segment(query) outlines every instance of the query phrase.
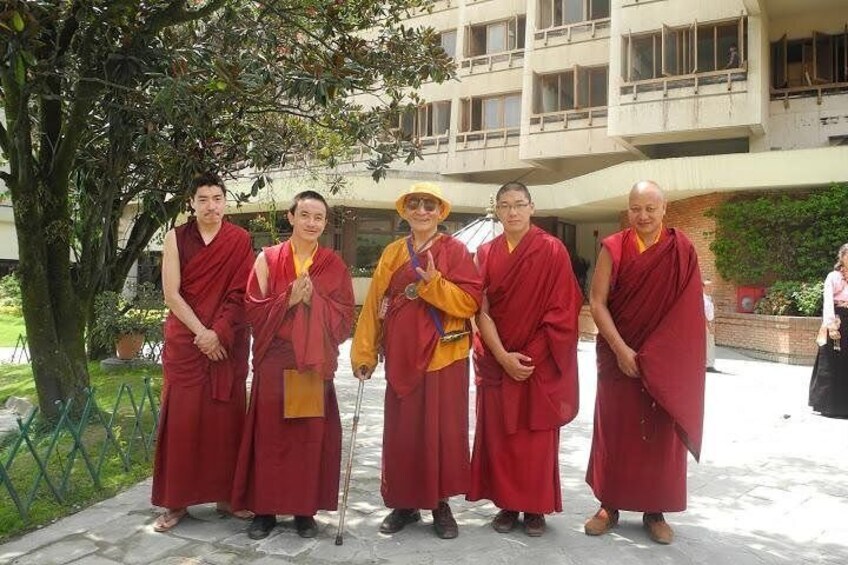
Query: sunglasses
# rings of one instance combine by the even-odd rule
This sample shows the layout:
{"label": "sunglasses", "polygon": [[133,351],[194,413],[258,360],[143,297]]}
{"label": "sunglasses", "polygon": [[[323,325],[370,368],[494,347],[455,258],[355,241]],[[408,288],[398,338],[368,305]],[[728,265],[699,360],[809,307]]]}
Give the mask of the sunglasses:
{"label": "sunglasses", "polygon": [[439,204],[439,201],[430,198],[410,197],[405,200],[404,206],[407,211],[413,212],[419,209],[419,207],[423,207],[426,212],[434,212]]}

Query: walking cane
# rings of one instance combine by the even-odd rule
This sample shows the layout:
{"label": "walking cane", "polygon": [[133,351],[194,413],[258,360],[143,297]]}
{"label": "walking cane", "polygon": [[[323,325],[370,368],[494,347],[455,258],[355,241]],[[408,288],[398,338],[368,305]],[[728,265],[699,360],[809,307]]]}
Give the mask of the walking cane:
{"label": "walking cane", "polygon": [[335,545],[343,545],[343,532],[345,516],[347,505],[354,454],[355,442],[362,400],[365,381],[360,379],[357,393],[355,409],[352,426],[349,454],[347,469],[343,492],[342,506],[340,514]]}

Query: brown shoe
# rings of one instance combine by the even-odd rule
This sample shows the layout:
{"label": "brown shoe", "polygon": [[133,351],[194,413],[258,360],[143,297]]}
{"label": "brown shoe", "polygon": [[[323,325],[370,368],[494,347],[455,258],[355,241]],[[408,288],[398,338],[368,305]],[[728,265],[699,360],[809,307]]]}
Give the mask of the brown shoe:
{"label": "brown shoe", "polygon": [[643,524],[651,540],[657,543],[665,545],[672,543],[674,534],[672,529],[665,520],[662,513],[645,513],[643,516]]}
{"label": "brown shoe", "polygon": [[407,525],[416,522],[420,520],[420,514],[418,510],[410,509],[393,509],[391,513],[382,521],[379,531],[386,534],[392,534],[401,531]]}
{"label": "brown shoe", "polygon": [[458,526],[453,516],[450,508],[446,501],[440,501],[437,508],[432,511],[434,528],[438,537],[442,539],[455,539],[458,535]]}
{"label": "brown shoe", "polygon": [[499,533],[507,533],[513,530],[517,524],[519,516],[519,512],[510,510],[500,510],[491,523],[493,529]]}
{"label": "brown shoe", "polygon": [[524,528],[525,534],[531,537],[538,537],[542,536],[546,528],[545,516],[541,514],[530,513],[524,512]]}
{"label": "brown shoe", "polygon": [[587,535],[594,536],[602,535],[610,531],[613,527],[617,525],[619,518],[619,514],[618,510],[611,510],[601,507],[592,518],[586,521],[584,525],[584,531]]}

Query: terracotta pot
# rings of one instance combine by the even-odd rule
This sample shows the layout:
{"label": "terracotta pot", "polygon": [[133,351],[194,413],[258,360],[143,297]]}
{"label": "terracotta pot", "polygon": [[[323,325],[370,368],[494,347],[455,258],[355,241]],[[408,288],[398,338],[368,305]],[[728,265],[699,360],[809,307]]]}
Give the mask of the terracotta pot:
{"label": "terracotta pot", "polygon": [[116,341],[116,355],[118,359],[125,360],[131,360],[138,356],[144,343],[144,334],[126,334],[118,337]]}

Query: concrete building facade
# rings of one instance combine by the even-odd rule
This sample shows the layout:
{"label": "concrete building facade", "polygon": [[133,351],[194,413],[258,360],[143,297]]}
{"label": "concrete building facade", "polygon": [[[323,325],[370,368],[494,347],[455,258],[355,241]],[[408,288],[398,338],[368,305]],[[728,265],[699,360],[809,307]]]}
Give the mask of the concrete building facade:
{"label": "concrete building facade", "polygon": [[[457,64],[457,79],[444,84],[425,84],[420,92],[426,103],[400,120],[399,128],[419,141],[424,158],[409,166],[397,166],[385,181],[374,184],[357,158],[342,170],[349,187],[331,201],[352,216],[392,213],[394,198],[415,180],[434,180],[442,185],[459,213],[479,214],[501,182],[518,179],[531,187],[541,225],[562,238],[573,253],[594,263],[601,239],[620,228],[628,190],[635,180],[651,178],[665,188],[671,201],[668,223],[683,229],[698,246],[705,275],[715,281],[719,310],[733,311],[736,289],[716,274],[709,246],[714,225],[703,213],[725,199],[744,192],[808,189],[848,180],[848,4],[843,0],[545,0],[436,0],[431,11],[413,17],[409,24],[430,26],[440,33],[443,47]],[[321,188],[320,182],[288,176],[275,182],[275,200],[282,201],[301,188]],[[353,252],[363,241],[356,220],[345,229],[339,249],[351,264],[361,264]]]}
{"label": "concrete building facade", "polygon": [[[397,127],[418,141],[424,158],[410,165],[395,164],[386,179],[375,184],[364,164],[365,155],[358,154],[338,171],[346,177],[346,188],[330,198],[335,213],[325,238],[352,266],[368,269],[386,243],[406,232],[393,208],[394,199],[416,180],[439,182],[455,206],[446,228],[451,232],[481,214],[500,184],[517,178],[532,188],[538,223],[562,239],[573,254],[594,263],[601,239],[620,228],[628,190],[636,180],[650,178],[662,185],[671,200],[668,224],[682,228],[698,246],[705,275],[713,279],[719,311],[733,311],[735,288],[715,274],[709,243],[714,224],[703,213],[724,199],[743,192],[814,188],[848,180],[848,4],[844,0],[469,0],[435,0],[431,10],[413,16],[408,24],[433,27],[440,35],[444,50],[456,61],[457,79],[443,84],[425,84],[419,91],[426,103],[403,117]],[[234,219],[245,225],[260,212],[285,231],[284,210],[292,194],[309,187],[326,193],[324,178],[287,172],[279,175],[258,201],[232,210]],[[256,246],[270,242],[270,234],[259,235]]]}

